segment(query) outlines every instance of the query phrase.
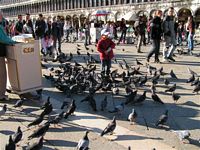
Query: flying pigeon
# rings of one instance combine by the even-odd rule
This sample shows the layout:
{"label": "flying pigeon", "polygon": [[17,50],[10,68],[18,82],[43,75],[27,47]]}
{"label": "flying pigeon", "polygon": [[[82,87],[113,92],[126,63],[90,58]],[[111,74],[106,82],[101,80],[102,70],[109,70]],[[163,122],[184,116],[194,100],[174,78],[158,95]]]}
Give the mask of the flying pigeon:
{"label": "flying pigeon", "polygon": [[111,133],[112,134],[116,127],[116,119],[114,115],[113,119],[102,132],[101,135],[102,136],[108,133]]}
{"label": "flying pigeon", "polygon": [[21,130],[20,126],[19,126],[16,133],[12,136],[12,139],[15,144],[17,144],[22,138],[23,134]]}
{"label": "flying pigeon", "polygon": [[85,150],[90,148],[88,148],[89,146],[89,140],[88,135],[89,131],[86,131],[84,137],[83,138],[79,140],[77,147],[77,150]]}
{"label": "flying pigeon", "polygon": [[135,120],[137,116],[137,114],[135,110],[136,109],[132,109],[132,112],[129,114],[128,119],[129,120],[131,125],[132,125],[132,124]]}
{"label": "flying pigeon", "polygon": [[160,116],[159,119],[155,125],[157,126],[162,125],[167,122],[168,118],[168,110],[166,110],[165,113]]}
{"label": "flying pigeon", "polygon": [[39,140],[33,143],[26,148],[26,150],[41,150],[43,146],[43,138],[44,140],[43,135]]}

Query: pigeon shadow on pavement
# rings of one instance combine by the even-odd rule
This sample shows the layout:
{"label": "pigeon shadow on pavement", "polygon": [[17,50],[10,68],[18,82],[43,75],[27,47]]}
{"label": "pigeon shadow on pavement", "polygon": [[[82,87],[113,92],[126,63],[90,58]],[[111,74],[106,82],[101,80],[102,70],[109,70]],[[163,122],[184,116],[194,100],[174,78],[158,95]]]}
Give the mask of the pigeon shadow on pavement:
{"label": "pigeon shadow on pavement", "polygon": [[77,143],[75,142],[62,140],[58,140],[54,139],[56,140],[52,139],[54,140],[46,140],[48,144],[49,142],[49,144],[54,146],[58,147],[56,146],[63,147],[76,147],[77,145]]}
{"label": "pigeon shadow on pavement", "polygon": [[117,140],[116,138],[117,141],[130,140],[142,140],[146,139],[159,140],[163,140],[163,139],[158,137],[158,138],[151,137],[147,137],[135,135],[117,135]]}
{"label": "pigeon shadow on pavement", "polygon": [[0,130],[0,134],[9,135],[11,135],[15,133],[14,131],[6,130]]}

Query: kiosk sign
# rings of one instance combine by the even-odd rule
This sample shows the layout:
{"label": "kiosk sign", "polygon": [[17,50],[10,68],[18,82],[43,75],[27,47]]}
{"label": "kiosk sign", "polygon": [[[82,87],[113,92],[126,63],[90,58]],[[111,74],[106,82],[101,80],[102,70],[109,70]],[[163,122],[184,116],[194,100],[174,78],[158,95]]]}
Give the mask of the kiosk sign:
{"label": "kiosk sign", "polygon": [[29,54],[34,53],[34,45],[32,44],[26,44],[22,46],[22,50],[23,54]]}

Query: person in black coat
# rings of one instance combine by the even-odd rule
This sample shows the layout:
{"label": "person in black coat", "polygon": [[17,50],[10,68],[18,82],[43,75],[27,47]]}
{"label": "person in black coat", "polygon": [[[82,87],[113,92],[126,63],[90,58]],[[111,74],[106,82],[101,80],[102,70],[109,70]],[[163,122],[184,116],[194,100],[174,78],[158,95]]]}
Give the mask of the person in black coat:
{"label": "person in black coat", "polygon": [[39,14],[39,17],[36,22],[35,27],[35,31],[36,39],[43,38],[45,33],[46,25],[46,23],[45,22],[42,14]]}
{"label": "person in black coat", "polygon": [[150,34],[152,41],[152,48],[147,57],[147,61],[148,63],[150,58],[154,53],[155,55],[155,62],[158,63],[160,62],[159,59],[160,42],[162,33],[162,19],[161,21],[162,12],[161,10],[157,10],[155,14],[155,16],[152,21],[150,25],[151,34]]}

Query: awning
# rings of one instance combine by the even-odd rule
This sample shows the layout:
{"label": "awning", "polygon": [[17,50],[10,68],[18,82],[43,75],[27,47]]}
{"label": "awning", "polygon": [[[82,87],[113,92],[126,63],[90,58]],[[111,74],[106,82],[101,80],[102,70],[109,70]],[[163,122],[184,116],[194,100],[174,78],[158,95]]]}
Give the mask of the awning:
{"label": "awning", "polygon": [[123,16],[122,15],[120,19],[124,18],[125,20],[129,21],[133,21],[137,20],[137,15],[133,12],[129,12]]}

